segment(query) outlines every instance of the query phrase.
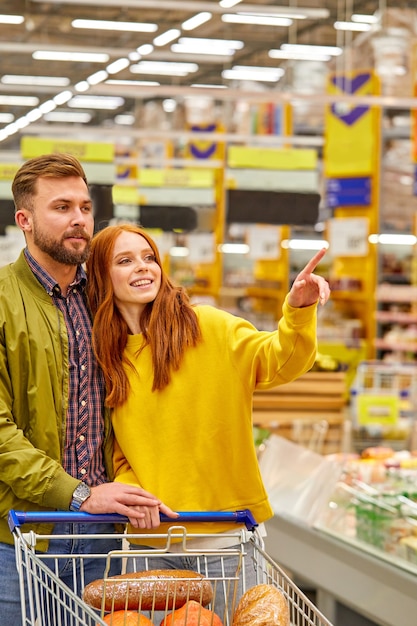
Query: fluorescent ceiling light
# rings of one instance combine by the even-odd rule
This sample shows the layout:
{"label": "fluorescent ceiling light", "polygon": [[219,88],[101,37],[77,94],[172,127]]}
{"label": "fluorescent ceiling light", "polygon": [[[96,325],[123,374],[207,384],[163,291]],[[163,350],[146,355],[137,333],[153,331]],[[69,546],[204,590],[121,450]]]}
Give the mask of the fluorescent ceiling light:
{"label": "fluorescent ceiling light", "polygon": [[181,37],[178,42],[179,43],[188,46],[191,51],[198,53],[201,48],[211,48],[218,53],[223,49],[228,49],[241,50],[244,46],[244,42],[239,40],[220,39],[210,38],[186,37]]}
{"label": "fluorescent ceiling light", "polygon": [[89,91],[90,87],[89,83],[85,80],[84,81],[80,81],[80,82],[74,85],[74,89],[79,92]]}
{"label": "fluorescent ceiling light", "polygon": [[237,243],[225,243],[218,246],[218,250],[223,253],[228,254],[247,254],[250,250],[249,244]]}
{"label": "fluorescent ceiling light", "polygon": [[320,250],[323,248],[328,248],[329,244],[326,240],[300,239],[286,239],[281,242],[281,247],[286,249],[303,250]]}
{"label": "fluorescent ceiling light", "polygon": [[194,29],[210,20],[212,18],[212,14],[209,12],[200,12],[189,19],[183,22],[181,26],[182,30],[189,31]]}
{"label": "fluorescent ceiling light", "polygon": [[365,32],[369,31],[372,27],[372,25],[368,23],[353,22],[345,21],[336,21],[333,26],[337,30],[347,31],[360,32]]}
{"label": "fluorescent ceiling light", "polygon": [[42,113],[43,114],[49,113],[49,112],[54,110],[55,109],[57,105],[56,104],[53,100],[49,100],[39,105],[39,109]]}
{"label": "fluorescent ceiling light", "polygon": [[233,80],[242,80],[266,82],[277,82],[285,73],[282,68],[271,68],[251,66],[235,66],[231,69],[222,71],[222,78]]}
{"label": "fluorescent ceiling light", "polygon": [[221,20],[226,23],[246,24],[253,25],[259,25],[283,27],[288,27],[293,23],[292,19],[286,17],[262,15],[258,14],[242,14],[238,13],[236,14],[222,14]]}
{"label": "fluorescent ceiling light", "polygon": [[112,63],[106,67],[106,70],[108,74],[115,74],[127,68],[130,64],[130,63],[129,59],[125,58],[120,58]]}
{"label": "fluorescent ceiling light", "polygon": [[83,19],[75,19],[70,23],[74,28],[85,29],[110,30],[115,31],[140,32],[156,32],[158,28],[158,24],[148,23],[114,21]]}
{"label": "fluorescent ceiling light", "polygon": [[90,122],[92,117],[90,113],[86,112],[66,111],[54,111],[49,113],[44,116],[44,120],[48,122],[71,123],[79,123],[84,124]]}
{"label": "fluorescent ceiling light", "polygon": [[39,109],[40,108],[35,108],[26,114],[25,118],[31,123],[32,123],[38,120],[38,119],[42,118],[43,114]]}
{"label": "fluorescent ceiling light", "polygon": [[53,99],[53,100],[57,105],[61,105],[67,102],[73,97],[73,93],[69,90],[66,90],[56,95]]}
{"label": "fluorescent ceiling light", "polygon": [[307,53],[308,52],[322,54],[328,54],[332,56],[337,56],[341,55],[343,51],[342,48],[334,46],[308,45],[300,44],[282,44],[280,49],[287,51],[303,52]]}
{"label": "fluorescent ceiling light", "polygon": [[219,5],[223,8],[230,8],[241,2],[243,0],[220,0],[219,3]]}
{"label": "fluorescent ceiling light", "polygon": [[32,53],[32,58],[36,60],[50,60],[57,61],[80,62],[91,62],[104,63],[109,61],[109,55],[105,53],[70,52],[63,52],[48,50],[39,50]]}
{"label": "fluorescent ceiling light", "polygon": [[195,83],[190,85],[192,86],[191,87],[197,88],[210,89],[227,89],[228,87],[227,85],[223,85],[219,84],[218,85],[214,84],[199,84]]}
{"label": "fluorescent ceiling light", "polygon": [[23,23],[25,20],[24,16],[18,15],[6,15],[0,14],[0,23],[5,24],[10,24],[17,25]]}
{"label": "fluorescent ceiling light", "polygon": [[394,245],[415,245],[417,242],[417,237],[413,235],[405,234],[372,234],[368,237],[369,243],[376,243]]}
{"label": "fluorescent ceiling light", "polygon": [[173,62],[151,61],[140,61],[139,63],[131,66],[129,70],[133,73],[153,74],[164,75],[187,76],[189,73],[198,71],[198,65],[194,63],[181,63]]}
{"label": "fluorescent ceiling light", "polygon": [[21,106],[29,107],[30,106],[37,106],[39,102],[39,98],[32,96],[3,95],[0,95],[0,105]]}
{"label": "fluorescent ceiling light", "polygon": [[155,81],[146,81],[124,80],[108,79],[105,84],[113,85],[126,86],[159,86],[160,84],[159,82]]}
{"label": "fluorescent ceiling light", "polygon": [[151,44],[143,44],[137,48],[137,51],[140,55],[145,56],[146,56],[152,53],[154,49],[154,46]]}
{"label": "fluorescent ceiling light", "polygon": [[189,250],[187,247],[181,246],[174,246],[170,248],[169,252],[170,256],[175,257],[185,257],[189,256]]}
{"label": "fluorescent ceiling light", "polygon": [[331,56],[328,54],[308,52],[304,52],[288,51],[272,49],[268,53],[268,57],[275,59],[297,60],[316,61],[320,61],[325,62],[330,60]]}
{"label": "fluorescent ceiling light", "polygon": [[5,123],[9,123],[13,121],[14,119],[14,115],[10,113],[0,113],[0,123],[4,124]]}
{"label": "fluorescent ceiling light", "polygon": [[236,50],[231,48],[228,49],[214,50],[210,47],[204,48],[203,47],[197,50],[191,46],[191,48],[183,44],[178,43],[174,43],[171,47],[171,51],[177,54],[195,55],[195,57],[206,56],[210,56],[213,63],[213,59],[217,59],[219,63],[224,63],[230,57],[235,54]]}
{"label": "fluorescent ceiling light", "polygon": [[133,125],[135,121],[135,119],[134,115],[130,114],[121,114],[115,116],[114,119],[115,124],[129,126]]}
{"label": "fluorescent ceiling light", "polygon": [[182,32],[178,29],[171,29],[154,38],[153,43],[156,46],[163,46],[178,38]]}
{"label": "fluorescent ceiling light", "polygon": [[378,23],[380,21],[378,17],[379,16],[374,15],[354,14],[351,16],[351,20],[355,22],[374,24]]}
{"label": "fluorescent ceiling light", "polygon": [[86,79],[90,86],[91,85],[95,85],[105,81],[108,77],[108,72],[104,70],[100,70],[95,73],[91,75]]}
{"label": "fluorescent ceiling light", "polygon": [[70,84],[70,79],[66,77],[40,76],[18,75],[3,75],[0,80],[1,83],[6,84],[18,85],[41,86],[66,86]]}
{"label": "fluorescent ceiling light", "polygon": [[121,97],[93,96],[95,95],[87,96],[78,95],[73,98],[68,102],[68,106],[72,108],[98,109],[107,110],[112,110],[116,109],[124,104],[124,99]]}

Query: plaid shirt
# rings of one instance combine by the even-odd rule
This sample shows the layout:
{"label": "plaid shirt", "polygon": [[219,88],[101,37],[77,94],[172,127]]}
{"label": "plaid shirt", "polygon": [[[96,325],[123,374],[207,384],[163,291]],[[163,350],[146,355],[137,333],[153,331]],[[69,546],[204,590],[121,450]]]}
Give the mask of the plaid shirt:
{"label": "plaid shirt", "polygon": [[92,486],[106,482],[106,476],[102,452],[103,430],[104,382],[94,357],[91,342],[91,321],[86,304],[84,292],[86,281],[85,271],[79,266],[74,282],[70,286],[67,295],[62,295],[60,287],[25,249],[25,257],[33,273],[51,297],[55,305],[64,315],[68,336],[69,358],[69,390],[66,426],[66,434],[62,464],[66,472]]}

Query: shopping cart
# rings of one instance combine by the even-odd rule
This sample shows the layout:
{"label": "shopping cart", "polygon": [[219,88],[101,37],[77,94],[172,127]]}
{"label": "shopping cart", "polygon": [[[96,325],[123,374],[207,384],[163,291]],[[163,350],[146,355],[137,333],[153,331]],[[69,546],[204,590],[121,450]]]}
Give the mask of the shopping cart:
{"label": "shopping cart", "polygon": [[[71,522],[75,523],[102,522],[127,522],[127,518],[117,515],[95,515],[79,512],[31,512],[9,511],[9,527],[14,537],[17,567],[19,572],[22,606],[22,621],[24,626],[103,626],[112,622],[103,620],[109,619],[106,584],[110,590],[112,578],[107,576],[113,558],[121,559],[124,567],[128,558],[137,556],[145,559],[145,576],[151,571],[154,560],[162,555],[165,559],[172,560],[171,568],[176,568],[175,561],[181,557],[191,558],[194,570],[210,581],[212,589],[212,601],[205,607],[221,617],[223,626],[231,626],[235,610],[240,597],[246,590],[245,573],[249,567],[256,572],[256,584],[270,584],[281,591],[288,603],[291,626],[332,626],[311,601],[270,557],[266,552],[254,518],[248,510],[234,512],[194,513],[182,512],[165,534],[141,534],[129,535],[129,539],[145,540],[150,538],[163,540],[163,547],[136,550],[126,544],[126,534],[120,535],[127,548],[104,554],[89,554],[88,558],[103,559],[103,593],[100,609],[91,607],[83,598],[83,560],[87,555],[69,554],[64,557],[72,559],[74,576],[74,592],[57,577],[58,560],[62,555],[36,552],[37,541],[53,536],[37,535],[33,531],[23,532],[22,525],[41,522]],[[222,533],[221,537],[227,540],[229,547],[221,548],[193,548],[193,543],[201,547],[201,541],[213,542],[213,535],[190,534],[182,524],[192,521],[237,522],[239,529],[230,533]],[[146,607],[146,614],[139,600],[136,611],[147,616],[152,624],[159,626],[162,619],[171,615],[177,607],[167,603],[163,613],[157,612],[155,607]],[[215,578],[209,574],[208,565],[211,557],[217,557],[221,564],[221,576]],[[126,574],[126,610],[128,606],[130,574]],[[246,547],[247,541],[252,548],[250,558]],[[137,620],[128,623],[142,626],[138,616]],[[161,521],[174,521],[161,514]],[[68,535],[64,535],[61,540],[68,541]],[[170,589],[171,598],[177,591]],[[97,535],[97,539],[109,535]],[[58,535],[54,535],[54,539],[61,539]]]}

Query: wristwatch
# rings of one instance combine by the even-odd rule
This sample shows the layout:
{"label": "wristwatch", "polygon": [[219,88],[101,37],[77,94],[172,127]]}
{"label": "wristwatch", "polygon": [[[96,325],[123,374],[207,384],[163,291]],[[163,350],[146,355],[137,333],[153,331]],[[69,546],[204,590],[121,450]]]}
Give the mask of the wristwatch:
{"label": "wristwatch", "polygon": [[78,511],[83,503],[91,494],[91,490],[89,486],[85,483],[81,481],[75,489],[72,495],[72,499],[70,505],[69,510],[74,511]]}

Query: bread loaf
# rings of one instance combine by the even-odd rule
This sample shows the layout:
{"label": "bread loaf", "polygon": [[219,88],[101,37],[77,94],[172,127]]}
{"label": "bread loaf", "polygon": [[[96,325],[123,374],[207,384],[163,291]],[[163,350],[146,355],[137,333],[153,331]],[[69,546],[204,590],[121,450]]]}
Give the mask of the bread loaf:
{"label": "bread loaf", "polygon": [[104,606],[105,611],[128,610],[157,610],[176,609],[182,607],[188,600],[194,600],[205,606],[211,602],[213,597],[213,589],[210,581],[202,575],[191,570],[164,570],[160,569],[124,574],[94,581],[88,584],[84,589],[83,600],[92,607],[100,609]]}
{"label": "bread loaf", "polygon": [[246,591],[242,596],[239,602],[233,617],[233,626],[290,626],[290,617],[289,604],[283,593],[271,584],[261,584],[253,587]]}

